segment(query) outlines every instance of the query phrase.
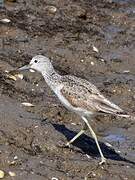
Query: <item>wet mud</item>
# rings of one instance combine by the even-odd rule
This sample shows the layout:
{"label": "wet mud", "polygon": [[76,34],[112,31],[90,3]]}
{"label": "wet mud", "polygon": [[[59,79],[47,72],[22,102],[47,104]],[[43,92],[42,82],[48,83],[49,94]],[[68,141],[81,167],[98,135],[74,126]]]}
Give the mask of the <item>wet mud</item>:
{"label": "wet mud", "polygon": [[[19,67],[28,63],[33,56],[37,54],[42,54],[51,58],[54,66],[60,74],[72,74],[86,79],[94,83],[101,91],[108,98],[133,115],[135,115],[135,43],[134,39],[135,35],[135,4],[133,0],[88,0],[66,1],[62,0],[50,1],[30,1],[20,0],[16,1],[6,1],[4,7],[0,8],[0,169],[5,172],[4,180],[14,179],[17,180],[40,180],[49,179],[68,180],[72,179],[77,180],[83,179],[126,180],[135,180],[135,122],[130,119],[118,118],[111,116],[100,116],[90,122],[98,136],[99,141],[104,154],[107,159],[107,165],[99,166],[100,157],[94,141],[88,132],[77,140],[69,149],[61,146],[72,138],[81,128],[82,122],[79,117],[65,109],[47,86],[40,74],[29,72],[23,72],[24,78],[15,81],[7,76],[7,71],[14,70]],[[29,102],[34,106],[24,106],[22,102]],[[6,17],[11,22],[2,22]],[[14,177],[8,172],[15,172]]]}

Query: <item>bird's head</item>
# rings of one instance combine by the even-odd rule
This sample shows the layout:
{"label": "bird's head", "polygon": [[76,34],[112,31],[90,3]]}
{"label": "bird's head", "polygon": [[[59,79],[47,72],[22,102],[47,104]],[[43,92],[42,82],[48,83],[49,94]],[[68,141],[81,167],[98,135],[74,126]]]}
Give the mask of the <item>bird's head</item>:
{"label": "bird's head", "polygon": [[52,65],[49,58],[46,57],[41,55],[37,55],[33,57],[29,64],[24,66],[18,69],[21,70],[25,70],[32,69],[40,72],[43,73],[43,71],[46,71],[52,68]]}

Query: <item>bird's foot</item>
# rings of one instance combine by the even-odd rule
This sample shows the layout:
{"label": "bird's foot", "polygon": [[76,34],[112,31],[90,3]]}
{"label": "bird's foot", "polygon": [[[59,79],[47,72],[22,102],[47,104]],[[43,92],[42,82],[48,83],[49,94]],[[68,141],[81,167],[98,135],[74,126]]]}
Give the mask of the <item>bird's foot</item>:
{"label": "bird's foot", "polygon": [[66,143],[60,141],[58,144],[59,147],[64,148],[70,148],[72,146],[69,144],[72,144],[68,142]]}
{"label": "bird's foot", "polygon": [[71,143],[69,142],[68,141],[65,145],[65,147],[69,147],[70,148],[71,147]]}
{"label": "bird's foot", "polygon": [[99,165],[105,164],[106,162],[106,158],[104,157],[102,157],[100,163],[99,161]]}

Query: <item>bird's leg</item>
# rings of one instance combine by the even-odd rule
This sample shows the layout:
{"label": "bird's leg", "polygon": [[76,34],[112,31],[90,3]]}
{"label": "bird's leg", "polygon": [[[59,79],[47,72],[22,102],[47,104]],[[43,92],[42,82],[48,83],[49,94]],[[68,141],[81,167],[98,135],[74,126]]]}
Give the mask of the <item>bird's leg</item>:
{"label": "bird's leg", "polygon": [[106,158],[104,156],[99,145],[96,134],[95,133],[89,123],[87,119],[86,118],[82,116],[82,118],[88,127],[90,131],[91,134],[95,140],[96,144],[100,154],[101,158],[101,162],[98,164],[102,164],[106,162]]}
{"label": "bird's leg", "polygon": [[84,134],[84,133],[88,127],[86,124],[87,123],[85,123],[82,129],[73,137],[70,141],[66,143],[67,144],[65,145],[70,147],[71,142],[72,143],[79,137],[83,134]]}

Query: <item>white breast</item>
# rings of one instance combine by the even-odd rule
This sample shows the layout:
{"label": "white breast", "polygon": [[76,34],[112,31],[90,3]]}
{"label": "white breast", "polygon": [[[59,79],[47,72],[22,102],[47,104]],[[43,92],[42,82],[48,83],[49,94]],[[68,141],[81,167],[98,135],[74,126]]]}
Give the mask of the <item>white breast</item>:
{"label": "white breast", "polygon": [[62,95],[61,90],[63,87],[63,85],[59,85],[61,86],[57,86],[54,91],[57,96],[63,105],[67,108],[71,110],[75,109],[74,108],[64,96]]}

